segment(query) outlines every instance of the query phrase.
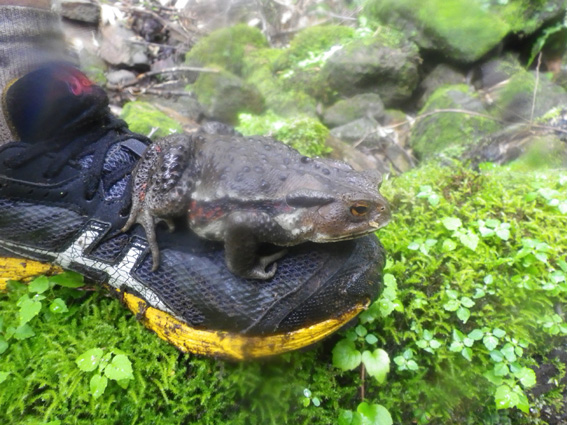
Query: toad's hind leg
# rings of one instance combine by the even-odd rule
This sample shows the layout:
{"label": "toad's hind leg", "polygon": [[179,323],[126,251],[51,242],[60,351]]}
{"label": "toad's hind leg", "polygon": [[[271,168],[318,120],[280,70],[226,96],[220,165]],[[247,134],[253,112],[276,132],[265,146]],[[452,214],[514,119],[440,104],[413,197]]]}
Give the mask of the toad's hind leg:
{"label": "toad's hind leg", "polygon": [[271,278],[275,275],[277,267],[276,261],[283,257],[288,251],[284,249],[273,254],[265,256],[259,256],[257,252],[260,244],[264,242],[273,242],[272,236],[282,231],[281,227],[274,222],[268,214],[261,212],[232,212],[227,219],[224,236],[226,265],[231,272],[244,278],[266,280]]}

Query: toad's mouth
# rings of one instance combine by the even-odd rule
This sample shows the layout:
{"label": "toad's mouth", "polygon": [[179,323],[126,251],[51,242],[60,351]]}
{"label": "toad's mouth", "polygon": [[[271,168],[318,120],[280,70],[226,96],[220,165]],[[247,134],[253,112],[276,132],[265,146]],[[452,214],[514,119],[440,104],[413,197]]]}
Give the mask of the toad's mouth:
{"label": "toad's mouth", "polygon": [[383,221],[377,222],[378,221],[369,222],[369,226],[361,230],[350,232],[345,234],[337,235],[332,235],[326,234],[316,233],[311,241],[319,243],[329,243],[350,240],[365,236],[374,232],[381,228],[385,227],[390,221],[389,217],[388,219]]}

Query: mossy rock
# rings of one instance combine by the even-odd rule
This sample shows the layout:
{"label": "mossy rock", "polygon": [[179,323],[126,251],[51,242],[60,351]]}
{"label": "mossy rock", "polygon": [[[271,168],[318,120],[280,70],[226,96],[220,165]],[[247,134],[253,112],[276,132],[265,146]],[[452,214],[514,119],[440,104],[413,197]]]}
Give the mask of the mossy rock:
{"label": "mossy rock", "polygon": [[[455,156],[459,156],[467,146],[473,145],[481,136],[497,130],[498,125],[496,120],[476,115],[475,113],[487,114],[478,98],[467,85],[450,85],[444,86],[435,91],[418,115],[432,114],[418,120],[416,124],[412,129],[409,143],[419,157],[423,159],[432,157],[442,152]],[[458,109],[474,112],[472,113],[442,111],[434,114],[435,110],[446,110],[448,109]]]}
{"label": "mossy rock", "polygon": [[297,33],[290,43],[289,48],[285,50],[284,54],[274,63],[274,70],[279,71],[295,67],[301,61],[307,60],[328,50],[337,45],[343,45],[354,38],[354,29],[345,26],[337,25],[322,25],[309,27]]}
{"label": "mossy rock", "polygon": [[256,50],[252,52],[244,58],[243,74],[247,82],[251,83],[257,88],[264,98],[266,103],[266,108],[271,110],[284,117],[292,116],[298,114],[302,114],[314,117],[316,116],[316,100],[304,92],[295,88],[286,89],[280,78],[273,71],[273,64],[284,52],[280,49],[266,48]]}
{"label": "mossy rock", "polygon": [[552,170],[562,168],[567,168],[567,144],[554,135],[549,135],[539,136],[535,135],[532,139],[521,155],[514,161],[509,164],[510,169],[518,171]]}
{"label": "mossy rock", "polygon": [[120,117],[128,123],[130,129],[134,132],[146,135],[152,134],[152,138],[164,137],[170,134],[184,132],[181,124],[171,118],[151,104],[139,101],[125,103]]}
{"label": "mossy rock", "polygon": [[244,24],[239,24],[234,26],[217,30],[199,40],[191,50],[186,55],[185,61],[188,65],[195,66],[216,65],[239,76],[242,75],[242,70],[244,58],[253,50],[268,47],[268,42],[262,33],[256,28],[250,27]]}
{"label": "mossy rock", "polygon": [[326,110],[323,117],[323,122],[330,128],[341,126],[358,119],[366,117],[370,117],[377,121],[384,117],[384,105],[379,95],[372,93],[365,93],[346,99],[340,100]]}
{"label": "mossy rock", "polygon": [[262,95],[255,86],[247,82],[235,75],[227,71],[221,71],[217,73],[202,73],[198,78],[192,87],[199,101],[204,108],[206,116],[209,118],[233,125],[238,124],[238,115],[241,113],[250,113],[259,114],[263,112],[265,108],[265,103]]}
{"label": "mossy rock", "polygon": [[487,89],[491,89],[495,86],[511,78],[515,74],[525,69],[520,63],[517,55],[511,54],[505,54],[503,55],[483,63],[476,69],[474,74],[475,86],[478,88]]}
{"label": "mossy rock", "polygon": [[401,103],[409,98],[418,84],[420,59],[417,46],[411,42],[403,42],[402,44],[392,45],[390,40],[380,36],[376,36],[353,41],[333,54],[326,62],[321,73],[323,79],[330,88],[342,96],[349,97],[359,94],[371,92],[376,93],[380,96],[385,105],[389,106]]}
{"label": "mossy rock", "polygon": [[551,109],[560,105],[567,105],[567,94],[563,88],[550,81],[546,74],[540,74],[539,77],[533,72],[520,70],[511,77],[508,82],[493,93],[494,103],[494,108],[500,115],[503,120],[511,122],[526,122],[544,115]]}
{"label": "mossy rock", "polygon": [[411,0],[367,0],[364,6],[364,13],[371,17],[400,30],[409,35],[422,48],[435,50],[456,61],[470,63],[479,59],[499,44],[510,30],[510,26],[496,15],[483,9],[479,2],[467,0],[425,0],[418,2]]}
{"label": "mossy rock", "polygon": [[282,87],[285,92],[295,91],[305,93],[311,97],[327,104],[335,100],[334,93],[328,86],[324,75],[320,72],[325,63],[335,50],[351,42],[356,32],[350,27],[335,25],[325,25],[306,28],[298,33],[292,40],[289,48],[273,63],[273,71],[278,75]]}
{"label": "mossy rock", "polygon": [[512,32],[521,33],[525,35],[533,34],[547,22],[559,19],[565,12],[565,0],[513,0],[504,2],[490,2],[489,11],[496,14],[509,25]]}

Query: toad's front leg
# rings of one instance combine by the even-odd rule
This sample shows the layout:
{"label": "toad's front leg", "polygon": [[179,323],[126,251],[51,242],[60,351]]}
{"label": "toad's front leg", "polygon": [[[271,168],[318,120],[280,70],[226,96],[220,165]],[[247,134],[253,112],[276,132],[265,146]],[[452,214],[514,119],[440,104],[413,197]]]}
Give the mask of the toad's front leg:
{"label": "toad's front leg", "polygon": [[240,211],[231,213],[226,219],[224,235],[225,259],[227,266],[232,273],[245,278],[266,280],[272,278],[275,274],[277,266],[276,261],[285,255],[288,250],[284,249],[271,255],[265,256],[259,256],[257,252],[260,244],[266,242],[273,242],[279,240],[284,233],[283,229],[267,214],[263,212]]}

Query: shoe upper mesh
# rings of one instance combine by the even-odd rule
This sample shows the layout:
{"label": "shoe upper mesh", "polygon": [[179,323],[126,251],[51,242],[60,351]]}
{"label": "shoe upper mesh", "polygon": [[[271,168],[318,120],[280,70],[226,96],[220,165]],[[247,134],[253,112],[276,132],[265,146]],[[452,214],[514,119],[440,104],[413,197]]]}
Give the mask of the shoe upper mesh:
{"label": "shoe upper mesh", "polygon": [[119,256],[123,253],[123,251],[127,246],[129,242],[130,236],[126,234],[120,234],[112,238],[103,242],[90,252],[90,256],[100,260],[109,262],[113,262],[117,261]]}
{"label": "shoe upper mesh", "polygon": [[0,239],[26,244],[49,250],[58,250],[65,246],[86,222],[86,218],[68,209],[54,207],[4,199],[0,199]]}

